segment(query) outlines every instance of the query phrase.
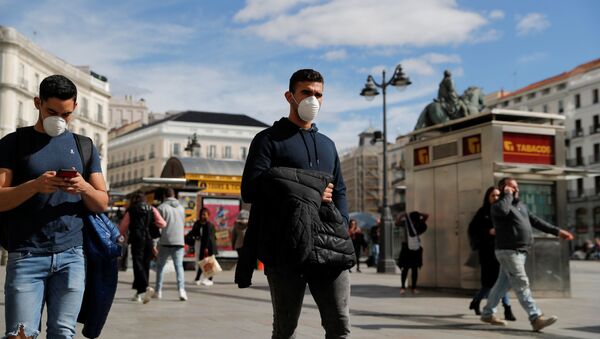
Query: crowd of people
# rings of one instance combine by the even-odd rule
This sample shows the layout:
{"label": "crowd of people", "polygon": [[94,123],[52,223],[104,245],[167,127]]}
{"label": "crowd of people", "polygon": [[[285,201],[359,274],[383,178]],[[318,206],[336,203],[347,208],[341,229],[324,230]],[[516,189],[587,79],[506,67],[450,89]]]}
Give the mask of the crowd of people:
{"label": "crowd of people", "polygon": [[[350,334],[350,273],[354,267],[359,274],[362,255],[368,256],[367,264],[377,265],[380,255],[381,224],[373,225],[367,234],[350,218],[339,158],[334,142],[319,131],[314,123],[324,99],[324,78],[313,69],[300,69],[292,75],[284,97],[289,106],[289,114],[255,136],[250,147],[241,182],[241,195],[244,202],[251,204],[251,212],[241,211],[232,233],[232,248],[239,253],[234,282],[241,288],[250,287],[257,259],[264,263],[273,309],[272,338],[294,338],[307,286],[318,307],[327,338],[347,338]],[[77,88],[65,76],[55,75],[44,79],[34,103],[39,112],[37,123],[0,139],[0,211],[5,225],[0,237],[9,253],[6,271],[5,300],[6,337],[35,337],[40,333],[42,309],[47,308],[46,333],[51,338],[72,338],[84,294],[85,268],[83,217],[86,213],[101,213],[108,208],[108,196],[97,149],[92,145],[90,160],[84,161],[77,136],[65,129],[77,105]],[[574,238],[571,234],[536,217],[519,198],[519,187],[515,178],[505,178],[485,192],[482,205],[468,228],[472,248],[478,252],[481,269],[481,287],[469,305],[482,321],[494,325],[506,325],[506,320],[515,321],[506,291],[512,289],[526,313],[534,331],[538,331],[556,322],[557,317],[543,315],[532,296],[524,264],[533,241],[532,227],[567,240]],[[202,208],[190,232],[185,232],[185,212],[173,188],[165,188],[163,201],[156,207],[150,204],[143,193],[133,194],[119,226],[122,241],[130,245],[133,274],[134,302],[144,303],[163,298],[164,269],[169,258],[174,262],[179,300],[188,301],[183,270],[184,247],[198,245],[196,262],[217,255],[216,230],[207,208]],[[409,270],[411,274],[410,291],[417,295],[418,270],[424,265],[421,236],[426,233],[429,214],[411,210],[396,218],[402,246],[396,262],[401,271],[399,293],[406,294]],[[197,285],[210,286],[214,283],[205,266],[199,267],[195,279]],[[583,248],[587,257],[598,255],[599,239]],[[156,276],[154,288],[149,284],[151,261],[156,260]],[[496,308],[502,299],[505,321],[496,316]],[[485,306],[480,308],[482,299],[487,299]]]}

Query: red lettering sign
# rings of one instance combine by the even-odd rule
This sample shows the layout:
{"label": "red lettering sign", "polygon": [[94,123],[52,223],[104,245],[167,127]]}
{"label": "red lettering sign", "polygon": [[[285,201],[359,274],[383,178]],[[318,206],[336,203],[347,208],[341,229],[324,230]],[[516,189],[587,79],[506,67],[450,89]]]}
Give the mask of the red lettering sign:
{"label": "red lettering sign", "polygon": [[555,164],[554,136],[546,135],[527,134],[517,133],[507,133],[509,132],[503,134],[503,158],[504,162],[542,164],[547,164],[551,165]]}
{"label": "red lettering sign", "polygon": [[422,148],[415,149],[414,152],[414,164],[415,166],[429,164],[430,160],[429,159],[429,148],[427,147],[420,147]]}
{"label": "red lettering sign", "polygon": [[478,134],[476,135],[465,137],[463,139],[463,156],[482,153],[481,152],[481,136],[482,135]]}

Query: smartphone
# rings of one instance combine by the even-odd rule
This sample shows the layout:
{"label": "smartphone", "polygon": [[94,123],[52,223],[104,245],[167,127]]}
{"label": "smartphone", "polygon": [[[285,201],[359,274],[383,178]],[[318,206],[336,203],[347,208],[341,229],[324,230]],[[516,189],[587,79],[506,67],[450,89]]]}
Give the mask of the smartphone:
{"label": "smartphone", "polygon": [[58,178],[59,177],[66,178],[72,178],[76,176],[77,176],[77,170],[73,169],[59,169],[57,173]]}

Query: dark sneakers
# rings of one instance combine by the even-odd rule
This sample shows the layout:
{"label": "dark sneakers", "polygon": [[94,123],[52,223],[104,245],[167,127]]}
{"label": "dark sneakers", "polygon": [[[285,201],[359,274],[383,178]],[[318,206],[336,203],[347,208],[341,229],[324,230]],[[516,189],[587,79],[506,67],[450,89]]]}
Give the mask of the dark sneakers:
{"label": "dark sneakers", "polygon": [[486,323],[493,325],[502,326],[506,326],[507,322],[498,318],[493,315],[489,316],[483,316],[479,319],[483,322]]}
{"label": "dark sneakers", "polygon": [[531,323],[533,330],[533,331],[538,332],[542,330],[542,329],[555,323],[558,319],[556,316],[552,316],[546,317],[542,315],[541,315],[533,321]]}
{"label": "dark sneakers", "polygon": [[508,321],[516,321],[516,317],[514,315],[512,311],[511,306],[507,305],[508,306],[504,306],[504,319]]}

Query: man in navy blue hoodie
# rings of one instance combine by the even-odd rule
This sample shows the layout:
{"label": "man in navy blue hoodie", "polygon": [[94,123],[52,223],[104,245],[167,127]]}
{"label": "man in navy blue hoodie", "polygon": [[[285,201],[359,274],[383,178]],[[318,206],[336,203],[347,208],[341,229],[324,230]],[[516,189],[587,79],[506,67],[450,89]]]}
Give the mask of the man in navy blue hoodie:
{"label": "man in navy blue hoodie", "polygon": [[[247,203],[260,204],[261,198],[261,176],[274,167],[286,167],[324,172],[333,175],[333,182],[323,189],[322,202],[333,202],[347,222],[348,218],[346,195],[339,159],[334,142],[319,132],[314,122],[323,100],[323,78],[320,73],[311,69],[302,69],[294,73],[290,79],[289,91],[285,92],[285,97],[290,106],[288,118],[282,118],[271,127],[260,132],[252,141],[243,174],[241,191],[243,200]],[[305,289],[307,284],[318,306],[327,338],[347,338],[350,332],[348,303],[350,294],[350,285],[347,269],[326,274],[312,275],[308,272],[286,266],[270,266],[266,264],[265,269],[271,293],[274,317],[272,338],[293,338],[301,310]],[[254,204],[249,221],[258,220],[252,213],[268,213],[268,211],[255,209]]]}

